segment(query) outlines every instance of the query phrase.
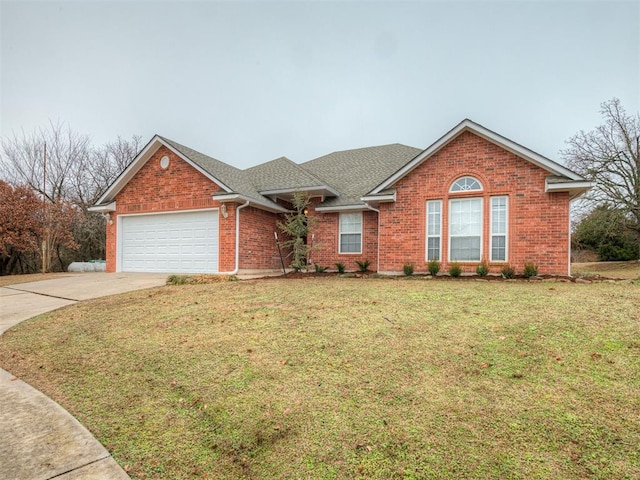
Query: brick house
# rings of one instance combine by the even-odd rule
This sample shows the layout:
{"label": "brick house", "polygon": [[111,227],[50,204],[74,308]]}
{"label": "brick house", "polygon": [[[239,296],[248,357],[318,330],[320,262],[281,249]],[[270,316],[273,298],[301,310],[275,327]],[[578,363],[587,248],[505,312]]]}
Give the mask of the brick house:
{"label": "brick house", "polygon": [[332,268],[338,261],[355,270],[355,260],[370,260],[372,269],[382,272],[401,272],[405,263],[413,263],[417,272],[426,271],[427,260],[438,259],[445,271],[451,262],[460,263],[465,271],[474,271],[478,263],[487,260],[492,271],[498,271],[508,262],[520,272],[527,261],[537,263],[541,274],[570,274],[570,202],[588,190],[591,184],[567,168],[469,120],[464,120],[425,150],[396,144],[336,152],[298,165],[285,157],[241,170],[165,138],[156,135],[107,190],[92,210],[107,214],[107,271],[134,271],[232,273],[240,271],[277,269],[281,263],[273,236],[294,192],[305,191],[313,198],[307,215],[318,218],[313,234],[313,262]]}

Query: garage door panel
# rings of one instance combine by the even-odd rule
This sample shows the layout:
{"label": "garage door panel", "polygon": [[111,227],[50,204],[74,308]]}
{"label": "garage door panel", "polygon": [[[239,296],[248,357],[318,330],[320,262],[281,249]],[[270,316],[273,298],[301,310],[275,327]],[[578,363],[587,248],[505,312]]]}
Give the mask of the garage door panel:
{"label": "garage door panel", "polygon": [[201,273],[216,273],[218,269],[218,218],[217,211],[201,211],[195,212],[128,216],[121,217],[121,270],[135,272]]}

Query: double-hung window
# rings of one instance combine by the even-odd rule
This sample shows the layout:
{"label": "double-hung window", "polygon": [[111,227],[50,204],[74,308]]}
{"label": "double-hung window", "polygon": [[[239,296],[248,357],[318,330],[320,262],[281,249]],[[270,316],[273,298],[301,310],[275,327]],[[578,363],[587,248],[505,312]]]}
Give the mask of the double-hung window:
{"label": "double-hung window", "polygon": [[482,244],[482,198],[461,198],[449,200],[449,257],[450,261],[468,261],[475,262],[481,260]]}
{"label": "double-hung window", "polygon": [[442,224],[442,201],[440,200],[427,201],[427,231],[426,260],[430,261],[434,260],[441,261]]}
{"label": "double-hung window", "polygon": [[340,213],[339,218],[339,253],[362,253],[362,212],[357,212],[353,213]]}
{"label": "double-hung window", "polygon": [[498,262],[503,262],[507,260],[507,245],[508,209],[508,198],[505,196],[491,197],[491,213],[490,226],[491,224],[490,251],[491,261]]}

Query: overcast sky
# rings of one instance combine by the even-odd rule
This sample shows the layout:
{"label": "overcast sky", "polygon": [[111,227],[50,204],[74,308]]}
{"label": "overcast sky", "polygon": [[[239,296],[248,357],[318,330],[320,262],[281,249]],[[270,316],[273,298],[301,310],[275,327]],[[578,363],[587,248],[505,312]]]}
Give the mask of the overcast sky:
{"label": "overcast sky", "polygon": [[424,149],[466,117],[556,161],[566,139],[580,130],[589,130],[600,124],[600,103],[617,96],[629,112],[640,111],[640,1],[503,1],[323,2],[319,1],[253,2],[188,1],[38,2],[0,0],[0,136],[46,126],[49,119],[65,121],[76,131],[90,135],[95,144],[138,133],[147,141],[157,133],[243,169],[284,155],[299,163],[334,151],[397,142]]}

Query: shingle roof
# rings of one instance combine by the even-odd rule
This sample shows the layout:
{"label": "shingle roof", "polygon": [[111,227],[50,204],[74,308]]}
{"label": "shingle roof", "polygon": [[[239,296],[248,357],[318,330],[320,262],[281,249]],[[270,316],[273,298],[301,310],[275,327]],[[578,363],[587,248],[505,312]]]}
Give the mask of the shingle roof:
{"label": "shingle roof", "polygon": [[222,183],[231,191],[253,199],[271,203],[273,201],[259,192],[279,190],[300,190],[324,187],[329,187],[338,192],[338,196],[325,199],[322,205],[328,207],[359,204],[363,204],[360,198],[382,181],[416,156],[422,150],[399,144],[394,144],[335,152],[298,165],[284,156],[245,170],[241,170],[164,137],[160,138]]}
{"label": "shingle roof", "polygon": [[260,192],[267,191],[290,189],[302,189],[312,187],[320,187],[325,185],[320,180],[309,173],[289,159],[285,157],[281,157],[276,159],[250,168],[245,171],[255,188]]}
{"label": "shingle roof", "polygon": [[272,203],[271,200],[261,195],[253,184],[247,172],[236,168],[221,161],[203,154],[169,139],[163,137],[159,137],[164,141],[221,182],[234,193],[238,193],[259,201]]}
{"label": "shingle roof", "polygon": [[423,150],[400,144],[390,144],[379,146],[362,148],[335,152],[301,164],[300,166],[336,189],[341,194],[337,197],[329,198],[322,203],[323,207],[332,207],[359,204],[364,203],[359,199],[418,155]]}

